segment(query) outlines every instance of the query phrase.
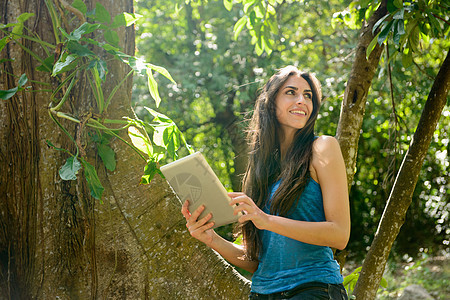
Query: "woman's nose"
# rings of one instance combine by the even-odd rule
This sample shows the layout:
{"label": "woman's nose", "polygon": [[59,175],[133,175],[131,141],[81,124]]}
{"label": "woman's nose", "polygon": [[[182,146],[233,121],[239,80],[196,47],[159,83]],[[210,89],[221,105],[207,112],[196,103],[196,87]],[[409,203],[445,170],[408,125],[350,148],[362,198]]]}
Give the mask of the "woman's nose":
{"label": "woman's nose", "polygon": [[296,103],[303,103],[305,99],[304,95],[300,94],[300,96],[299,94],[296,100]]}

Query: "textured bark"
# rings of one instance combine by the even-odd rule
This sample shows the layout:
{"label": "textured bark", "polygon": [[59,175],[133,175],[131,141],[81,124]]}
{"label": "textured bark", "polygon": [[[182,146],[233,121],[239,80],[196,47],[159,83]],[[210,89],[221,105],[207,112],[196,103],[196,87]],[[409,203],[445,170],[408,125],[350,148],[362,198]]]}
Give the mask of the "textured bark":
{"label": "textured bark", "polygon": [[446,104],[450,85],[450,51],[449,51],[433,84],[420,119],[409,148],[405,156],[396,179],[381,219],[373,242],[364,262],[359,279],[356,285],[353,293],[359,300],[374,299],[385,268],[386,263],[393,244],[405,219],[406,213],[412,201],[412,195],[417,182],[420,171],[436,127],[443,109]]}
{"label": "textured bark", "polygon": [[[78,181],[61,181],[58,172],[68,156],[47,146],[46,141],[75,152],[73,144],[50,119],[48,112],[49,92],[19,92],[13,98],[0,102],[0,239],[0,299],[130,299],[242,299],[249,293],[249,283],[238,274],[214,252],[190,237],[185,227],[178,200],[165,181],[158,177],[148,186],[139,186],[139,178],[144,166],[143,161],[127,146],[118,140],[111,141],[118,163],[114,172],[106,170],[96,154],[95,148],[88,141],[86,132],[80,136],[86,152],[85,158],[96,168],[105,190],[102,203],[92,198],[80,171]],[[0,89],[8,89],[17,86],[17,77],[26,72],[29,79],[56,85],[56,79],[34,69],[40,64],[14,42],[10,42],[2,51],[1,58],[16,59],[2,64]],[[24,12],[33,12],[37,15],[26,22],[26,26],[47,42],[54,43],[53,28],[44,0],[21,0],[0,2],[1,23],[15,22],[18,15]],[[63,110],[79,117],[95,109],[96,105],[86,83],[80,80],[71,96],[72,105],[65,103]],[[115,96],[108,110],[107,117],[119,119],[123,116],[134,116],[130,106],[131,79]],[[108,63],[106,96],[125,75],[128,70],[117,62]],[[101,0],[112,16],[124,11],[133,12],[132,0]],[[130,27],[119,31],[121,44],[127,54],[134,54],[134,30]],[[38,44],[21,39],[23,44],[45,59],[45,53]],[[68,121],[61,121],[74,137],[81,128]],[[29,81],[33,91],[48,87]],[[84,1],[91,11],[97,1]],[[78,23],[76,16],[72,21],[75,29]],[[127,138],[126,133],[122,132],[122,137]]]}
{"label": "textured bark", "polygon": [[380,6],[370,18],[362,29],[356,49],[356,53],[355,58],[346,88],[342,105],[336,136],[340,144],[342,152],[346,165],[347,180],[350,188],[353,180],[356,163],[359,137],[362,126],[368,92],[373,78],[377,69],[383,48],[377,44],[367,60],[366,57],[366,50],[373,38],[372,30],[375,23],[387,14],[386,1],[383,1]]}

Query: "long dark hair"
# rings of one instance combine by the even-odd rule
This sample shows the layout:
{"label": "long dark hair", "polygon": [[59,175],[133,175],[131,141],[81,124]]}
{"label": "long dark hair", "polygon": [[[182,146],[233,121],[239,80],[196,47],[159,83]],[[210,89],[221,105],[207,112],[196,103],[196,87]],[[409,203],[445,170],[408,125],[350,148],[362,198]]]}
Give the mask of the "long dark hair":
{"label": "long dark hair", "polygon": [[[270,186],[277,181],[282,179],[279,187],[273,196],[271,202],[271,209],[270,213],[275,215],[286,216],[297,201],[309,178],[309,168],[312,156],[312,147],[314,139],[314,128],[321,102],[321,88],[320,83],[314,75],[299,71],[295,66],[288,66],[281,69],[268,80],[261,90],[257,98],[253,115],[248,128],[249,158],[248,166],[243,181],[243,191],[262,209],[268,200]],[[289,77],[294,75],[303,77],[308,83],[312,91],[313,110],[304,128],[298,130],[290,147],[282,161],[280,150],[280,126],[276,116],[276,98],[279,91]],[[258,260],[261,247],[261,242],[257,228],[249,221],[242,224],[238,230],[242,232],[246,250],[246,258],[252,260]]]}

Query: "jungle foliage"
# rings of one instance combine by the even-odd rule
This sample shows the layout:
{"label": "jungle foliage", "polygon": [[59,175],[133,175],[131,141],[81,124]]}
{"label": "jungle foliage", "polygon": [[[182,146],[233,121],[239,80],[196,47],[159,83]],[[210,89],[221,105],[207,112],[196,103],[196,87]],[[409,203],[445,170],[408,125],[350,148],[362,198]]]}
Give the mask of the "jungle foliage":
{"label": "jungle foliage", "polygon": [[[203,151],[228,189],[236,189],[239,176],[233,157],[246,154],[234,152],[233,142],[237,138],[227,129],[236,124],[240,130],[239,140],[245,139],[245,122],[251,112],[257,90],[276,69],[289,64],[297,65],[302,69],[316,73],[322,83],[325,98],[316,128],[318,134],[335,135],[341,103],[357,40],[358,30],[376,6],[378,2],[304,1],[258,1],[223,1],[155,1],[137,1],[136,11],[145,16],[137,22],[137,41],[138,55],[165,66],[173,76],[177,85],[157,76],[158,83],[167,87],[160,91],[161,97],[167,99],[159,108],[162,112],[172,117],[186,136],[187,141],[197,150]],[[357,167],[350,195],[353,227],[348,247],[349,257],[361,259],[369,246],[376,229],[404,154],[408,147],[430,88],[448,49],[449,16],[445,14],[445,3],[411,2],[389,1],[391,15],[376,25],[380,31],[371,45],[378,42],[386,47],[367,99],[365,118],[359,142]],[[393,249],[393,256],[399,258],[406,254],[414,256],[421,252],[437,253],[448,248],[450,229],[448,225],[449,191],[448,172],[448,133],[450,112],[447,104],[443,112],[421,172],[407,217]],[[142,111],[141,106],[149,106],[149,98],[144,92],[143,81],[137,78],[134,88],[135,110],[139,116]],[[268,11],[265,19],[263,11]]]}

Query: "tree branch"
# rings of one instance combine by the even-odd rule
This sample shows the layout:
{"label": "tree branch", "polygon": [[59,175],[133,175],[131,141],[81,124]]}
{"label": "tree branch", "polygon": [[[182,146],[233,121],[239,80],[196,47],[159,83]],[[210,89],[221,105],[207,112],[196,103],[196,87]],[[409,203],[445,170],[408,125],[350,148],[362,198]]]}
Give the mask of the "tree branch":
{"label": "tree branch", "polygon": [[59,0],[59,1],[64,8],[69,11],[76,15],[80,20],[82,23],[86,22],[86,20],[83,14],[77,9],[73,7],[64,0]]}
{"label": "tree branch", "polygon": [[412,197],[422,165],[428,150],[434,132],[446,103],[447,96],[450,88],[450,51],[449,51],[437,75],[430,92],[420,119],[409,148],[405,156],[396,179],[370,249],[364,263],[357,283],[354,292],[356,299],[374,299],[385,268],[386,263],[393,244],[404,222],[407,211],[412,201]]}

